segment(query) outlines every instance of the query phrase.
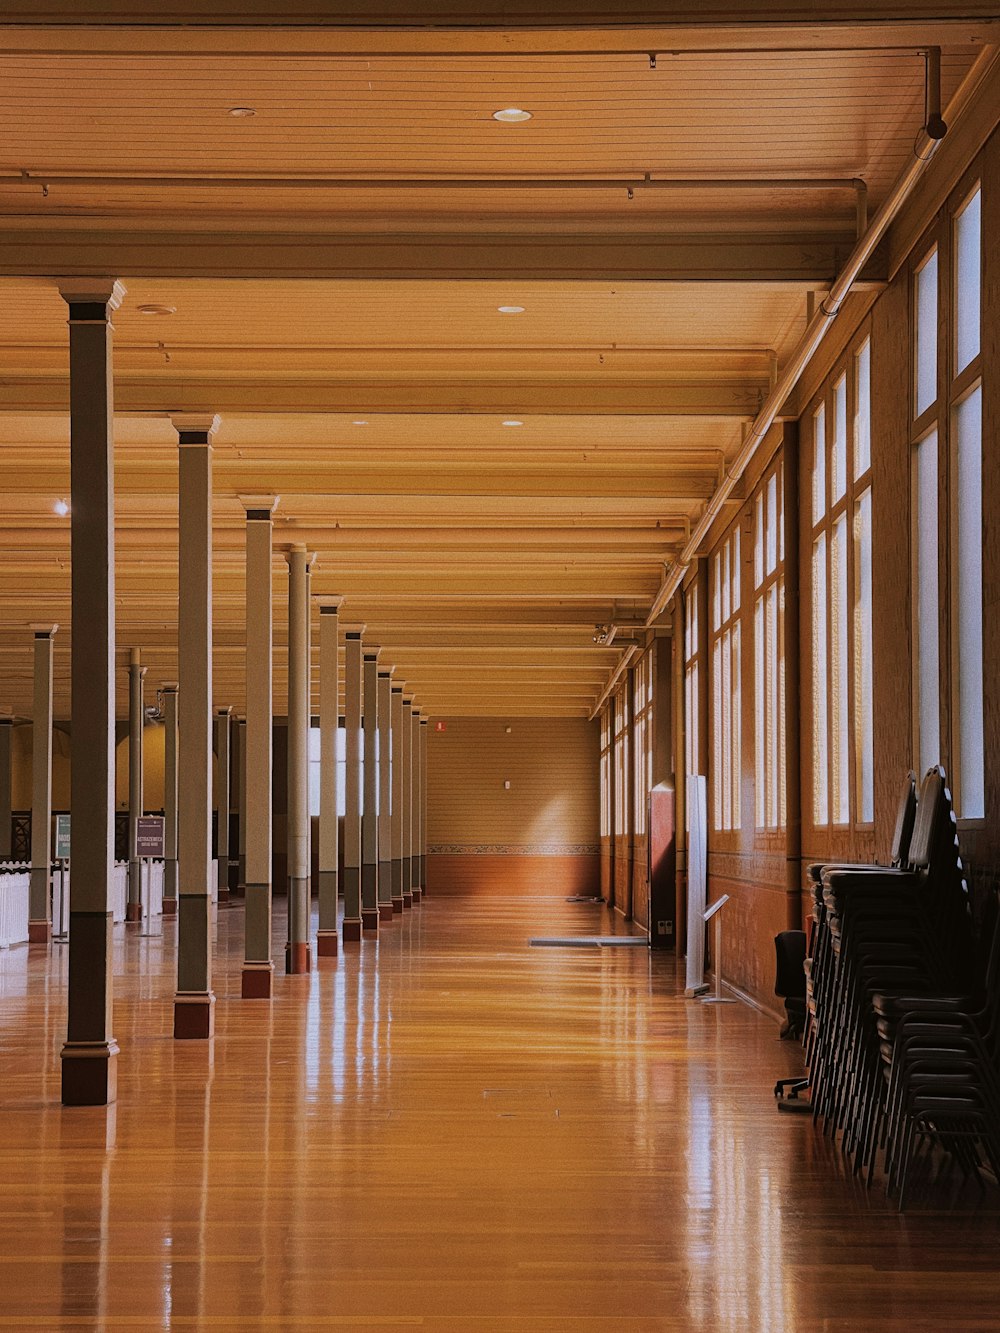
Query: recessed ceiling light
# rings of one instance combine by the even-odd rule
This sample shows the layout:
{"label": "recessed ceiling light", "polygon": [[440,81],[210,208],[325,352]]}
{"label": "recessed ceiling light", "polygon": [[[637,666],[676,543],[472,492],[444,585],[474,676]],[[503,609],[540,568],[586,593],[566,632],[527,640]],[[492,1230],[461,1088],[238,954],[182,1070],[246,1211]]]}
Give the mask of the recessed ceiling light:
{"label": "recessed ceiling light", "polygon": [[166,305],[162,304],[150,303],[137,306],[137,312],[143,315],[152,316],[167,316],[176,313],[176,307]]}
{"label": "recessed ceiling light", "polygon": [[504,314],[515,314],[524,313],[525,307],[517,305],[502,305],[497,307],[498,312]]}
{"label": "recessed ceiling light", "polygon": [[355,420],[351,423],[355,426],[366,426],[370,423],[366,420]]}
{"label": "recessed ceiling light", "polygon": [[229,109],[228,115],[237,118],[250,118],[256,116],[256,109],[246,106],[237,106]]}
{"label": "recessed ceiling light", "polygon": [[505,124],[520,123],[526,122],[532,118],[532,113],[522,109],[513,107],[503,109],[492,112],[492,118],[497,121]]}
{"label": "recessed ceiling light", "polygon": [[54,512],[59,516],[65,516],[69,513],[70,507],[68,503],[65,499],[58,499],[53,506]]}
{"label": "recessed ceiling light", "polygon": [[524,425],[523,421],[516,419],[507,419],[502,422],[502,425],[506,427],[519,427]]}

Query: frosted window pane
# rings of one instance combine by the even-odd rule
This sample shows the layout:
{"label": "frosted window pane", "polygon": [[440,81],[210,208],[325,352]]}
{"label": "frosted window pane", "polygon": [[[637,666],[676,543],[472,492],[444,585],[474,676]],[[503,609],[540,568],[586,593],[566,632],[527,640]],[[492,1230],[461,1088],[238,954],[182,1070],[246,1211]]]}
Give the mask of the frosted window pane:
{"label": "frosted window pane", "polygon": [[828,771],[829,767],[828,718],[827,574],[826,535],[821,534],[814,544],[813,553],[812,604],[813,680],[813,812],[815,825],[826,825],[829,821]]}
{"label": "frosted window pane", "polygon": [[755,606],[754,613],[755,682],[755,735],[754,740],[755,762],[755,820],[757,827],[765,827],[765,728],[764,723],[765,703],[764,699],[765,685],[765,659],[763,598],[759,598]]}
{"label": "frosted window pane", "polygon": [[766,524],[766,574],[772,573],[776,567],[777,559],[777,478],[773,473],[767,481]]}
{"label": "frosted window pane", "polygon": [[937,286],[938,264],[937,252],[935,250],[916,275],[915,385],[916,413],[917,417],[937,399]]}
{"label": "frosted window pane", "polygon": [[845,495],[847,477],[846,454],[847,389],[846,376],[841,376],[834,386],[833,406],[834,410],[833,428],[833,438],[831,446],[831,503],[835,504]]}
{"label": "frosted window pane", "polygon": [[764,578],[763,562],[764,524],[763,501],[763,494],[758,494],[755,503],[754,548],[754,586],[758,588]]}
{"label": "frosted window pane", "polygon": [[959,373],[975,359],[980,350],[981,326],[981,192],[977,191],[955,221],[955,374]]}
{"label": "frosted window pane", "polygon": [[732,782],[733,786],[732,801],[732,826],[735,830],[741,826],[741,758],[742,754],[741,737],[741,681],[740,628],[738,622],[732,629],[732,680],[733,684],[732,701]]}
{"label": "frosted window pane", "polygon": [[872,628],[872,502],[870,488],[857,501],[855,512],[856,554],[856,586],[857,590],[855,615],[856,677],[855,710],[857,738],[857,814],[860,822],[871,823],[874,817],[873,792],[873,726],[872,673],[873,669]]}
{"label": "frosted window pane", "polygon": [[713,575],[712,594],[713,616],[712,624],[713,630],[718,630],[721,623],[721,601],[720,578],[721,555],[717,552],[713,561]]}
{"label": "frosted window pane", "polygon": [[730,564],[730,546],[728,541],[723,548],[722,557],[721,595],[722,599],[721,618],[721,623],[729,619],[730,613],[730,595],[731,587]]}
{"label": "frosted window pane", "polygon": [[916,446],[915,506],[917,566],[916,612],[917,616],[919,763],[922,773],[940,760],[938,536],[938,466],[937,433],[933,431]]}
{"label": "frosted window pane", "polygon": [[848,772],[849,739],[848,722],[848,602],[847,575],[847,517],[843,514],[835,524],[831,538],[830,585],[832,646],[831,661],[833,676],[831,684],[833,762],[831,814],[834,824],[848,824],[849,795]]}
{"label": "frosted window pane", "polygon": [[857,354],[855,363],[856,373],[856,397],[854,478],[862,476],[871,465],[871,351],[870,342],[866,341]]}
{"label": "frosted window pane", "polygon": [[813,520],[814,524],[822,518],[826,511],[826,473],[825,406],[821,405],[814,415],[813,422],[814,440],[813,463]]}
{"label": "frosted window pane", "polygon": [[957,613],[959,712],[959,814],[965,818],[979,818],[985,815],[983,717],[983,536],[982,513],[982,389],[978,388],[957,406],[954,413],[957,471]]}
{"label": "frosted window pane", "polygon": [[732,596],[732,608],[734,613],[739,610],[740,606],[741,530],[737,525],[733,533]]}

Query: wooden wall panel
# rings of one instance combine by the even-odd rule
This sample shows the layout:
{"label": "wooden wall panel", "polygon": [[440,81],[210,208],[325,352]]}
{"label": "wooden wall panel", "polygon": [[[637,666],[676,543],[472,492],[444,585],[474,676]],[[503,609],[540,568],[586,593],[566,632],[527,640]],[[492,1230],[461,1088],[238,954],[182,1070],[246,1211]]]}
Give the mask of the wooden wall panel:
{"label": "wooden wall panel", "polygon": [[428,891],[432,896],[467,895],[534,897],[599,896],[600,858],[597,852],[589,854],[569,855],[470,855],[430,854],[427,864]]}
{"label": "wooden wall panel", "polygon": [[505,719],[449,718],[440,732],[432,724],[428,736],[428,815],[430,892],[600,892],[599,807],[599,733],[597,725],[583,719],[510,717]]}
{"label": "wooden wall panel", "polygon": [[644,835],[636,835],[634,839],[632,865],[632,920],[644,930],[648,930],[649,914],[648,836]]}

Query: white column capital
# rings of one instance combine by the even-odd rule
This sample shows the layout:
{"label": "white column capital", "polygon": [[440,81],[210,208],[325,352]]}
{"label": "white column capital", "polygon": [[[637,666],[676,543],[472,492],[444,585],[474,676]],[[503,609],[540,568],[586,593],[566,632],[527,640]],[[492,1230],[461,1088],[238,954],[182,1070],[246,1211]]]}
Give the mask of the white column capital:
{"label": "white column capital", "polygon": [[349,638],[360,638],[365,632],[367,627],[365,623],[348,625],[344,627],[344,633]]}
{"label": "white column capital", "polygon": [[280,502],[280,495],[239,495],[239,501],[246,511],[248,518],[260,514],[272,514]]}
{"label": "white column capital", "polygon": [[338,612],[346,599],[341,596],[332,596],[322,593],[312,595],[314,603],[319,607],[321,613],[333,613]]}
{"label": "white column capital", "polygon": [[419,719],[421,726],[427,726],[430,720],[429,716],[421,715]]}
{"label": "white column capital", "polygon": [[28,627],[33,633],[36,638],[41,637],[51,637],[55,635],[59,628],[58,623],[44,622],[29,622]]}
{"label": "white column capital", "polygon": [[218,430],[222,420],[218,414],[208,413],[170,413],[170,419],[178,434],[193,433],[206,433],[211,442],[211,436]]}
{"label": "white column capital", "polygon": [[215,716],[220,719],[228,718],[232,716],[233,710],[232,706],[218,706],[215,710]]}
{"label": "white column capital", "polygon": [[369,662],[373,661],[377,663],[382,649],[377,645],[365,644],[363,648],[363,654],[364,660]]}
{"label": "white column capital", "polygon": [[305,545],[301,543],[291,543],[284,547],[282,551],[290,567],[294,558],[300,556],[304,557],[305,567],[307,570],[311,569],[316,559],[316,551],[308,551]]}
{"label": "white column capital", "polygon": [[160,688],[161,692],[166,693],[177,693],[179,689],[179,682],[171,681],[169,682],[162,682]]}
{"label": "white column capital", "polygon": [[391,678],[395,670],[395,666],[390,666],[382,665],[378,673],[379,677],[387,678]]}
{"label": "white column capital", "polygon": [[57,286],[61,296],[68,304],[102,304],[112,311],[119,309],[127,290],[120,280],[108,277],[90,276],[92,277],[66,277],[57,280]]}

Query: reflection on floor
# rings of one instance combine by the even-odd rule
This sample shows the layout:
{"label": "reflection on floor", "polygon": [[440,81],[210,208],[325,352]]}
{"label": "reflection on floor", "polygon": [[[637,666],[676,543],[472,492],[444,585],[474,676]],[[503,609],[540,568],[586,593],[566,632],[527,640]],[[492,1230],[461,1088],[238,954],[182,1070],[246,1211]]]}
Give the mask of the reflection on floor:
{"label": "reflection on floor", "polygon": [[212,1045],[170,1039],[174,922],[150,940],[118,928],[115,1032],[121,1047],[119,1104],[110,1112],[59,1108],[58,1054],[64,1026],[65,948],[0,953],[0,1030],[4,1075],[0,1096],[0,1327],[24,1329],[421,1329],[447,1332],[685,1330],[771,1333],[997,1329],[996,1215],[958,1218],[917,1210],[901,1219],[879,1191],[866,1196],[807,1117],[780,1117],[770,1095],[775,1076],[795,1072],[801,1052],[776,1040],[776,1025],[742,1005],[711,1007],[684,1000],[673,960],[638,949],[531,949],[531,935],[606,934],[623,928],[601,908],[555,900],[429,900],[351,953],[302,978],[277,977],[273,1003],[239,999],[242,908],[218,912],[217,1035]]}

